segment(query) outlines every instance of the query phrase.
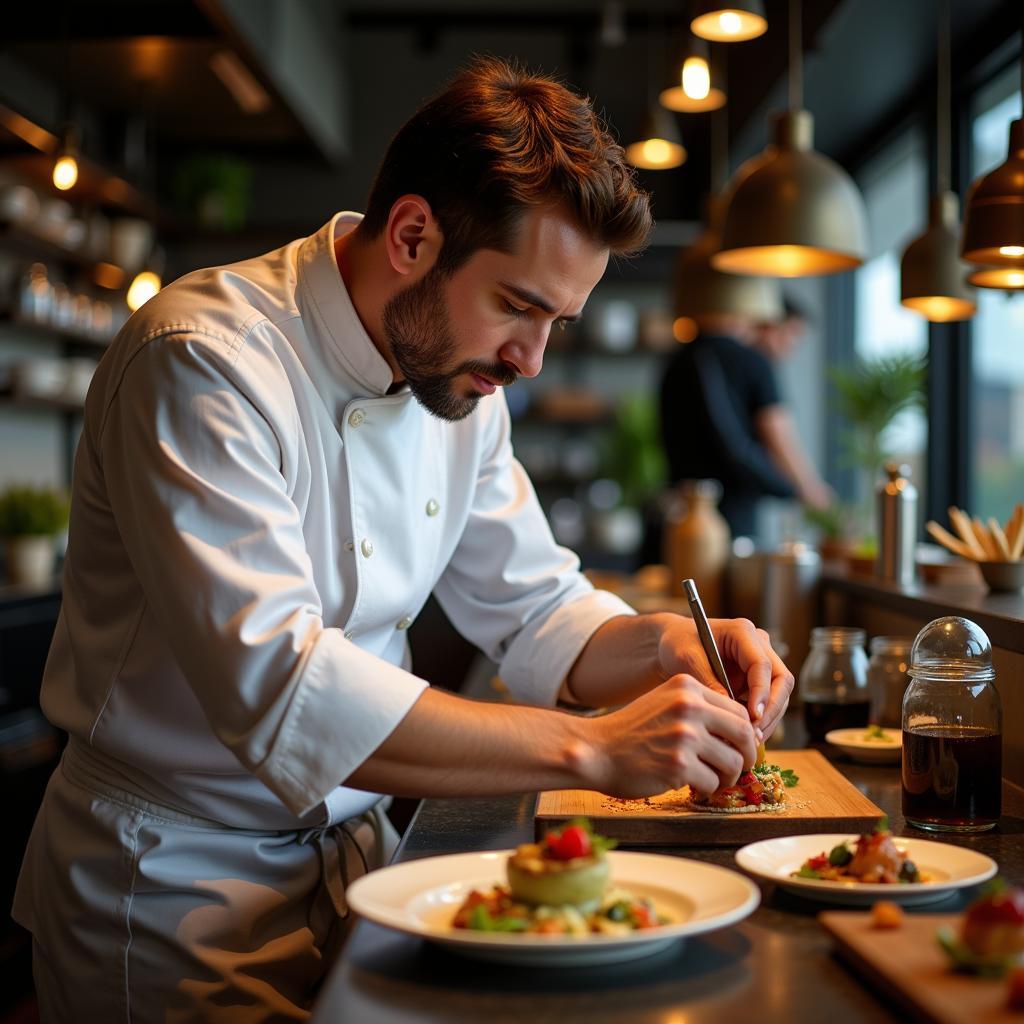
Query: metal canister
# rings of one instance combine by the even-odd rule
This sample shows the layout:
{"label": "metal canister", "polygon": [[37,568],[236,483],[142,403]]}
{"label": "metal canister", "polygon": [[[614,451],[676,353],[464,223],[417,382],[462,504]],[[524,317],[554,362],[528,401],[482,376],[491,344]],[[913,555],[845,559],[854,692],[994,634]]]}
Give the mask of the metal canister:
{"label": "metal canister", "polygon": [[810,633],[818,618],[817,602],[820,573],[820,555],[802,543],[789,541],[764,557],[764,577],[759,625],[772,635],[780,637],[789,649],[785,664],[797,675],[808,652]]}
{"label": "metal canister", "polygon": [[884,466],[887,477],[877,491],[879,543],[876,571],[877,578],[902,585],[913,583],[915,569],[915,555],[917,536],[917,490],[909,480],[910,470],[908,466],[889,462]]}

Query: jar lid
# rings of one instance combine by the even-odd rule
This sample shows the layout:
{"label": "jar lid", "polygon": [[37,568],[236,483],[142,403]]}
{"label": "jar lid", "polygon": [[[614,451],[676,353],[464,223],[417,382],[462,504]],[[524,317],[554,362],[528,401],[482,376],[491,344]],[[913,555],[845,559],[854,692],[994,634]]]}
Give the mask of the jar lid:
{"label": "jar lid", "polygon": [[909,654],[915,638],[908,636],[890,636],[880,635],[872,638],[870,642],[870,649],[872,654],[883,654],[903,657]]}
{"label": "jar lid", "polygon": [[836,650],[846,650],[857,647],[863,647],[865,640],[865,630],[855,627],[814,627],[811,632],[811,645],[827,645]]}
{"label": "jar lid", "polygon": [[978,625],[968,619],[957,616],[947,616],[932,621],[919,632],[913,643],[908,672],[913,677],[924,677],[951,680],[990,680],[995,678],[992,662],[992,648],[988,637]]}

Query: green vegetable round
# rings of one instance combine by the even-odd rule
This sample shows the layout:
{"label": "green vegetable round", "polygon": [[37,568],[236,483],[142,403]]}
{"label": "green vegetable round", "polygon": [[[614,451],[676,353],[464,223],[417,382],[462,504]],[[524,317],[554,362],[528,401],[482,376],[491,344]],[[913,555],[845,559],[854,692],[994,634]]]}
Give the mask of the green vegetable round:
{"label": "green vegetable round", "polygon": [[514,899],[532,905],[572,905],[584,911],[597,909],[608,883],[610,871],[607,859],[601,856],[575,868],[539,873],[525,871],[510,860],[507,867],[508,881]]}

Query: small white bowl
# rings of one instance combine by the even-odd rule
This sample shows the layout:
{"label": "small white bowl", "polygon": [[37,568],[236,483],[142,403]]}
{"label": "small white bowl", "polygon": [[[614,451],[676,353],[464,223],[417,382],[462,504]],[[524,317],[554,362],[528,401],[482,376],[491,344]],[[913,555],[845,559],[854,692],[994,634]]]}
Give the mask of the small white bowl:
{"label": "small white bowl", "polygon": [[872,764],[893,763],[901,761],[902,743],[902,732],[898,729],[882,729],[886,736],[884,740],[879,738],[868,739],[872,727],[862,727],[833,730],[827,733],[825,737],[826,741],[835,746],[856,761]]}

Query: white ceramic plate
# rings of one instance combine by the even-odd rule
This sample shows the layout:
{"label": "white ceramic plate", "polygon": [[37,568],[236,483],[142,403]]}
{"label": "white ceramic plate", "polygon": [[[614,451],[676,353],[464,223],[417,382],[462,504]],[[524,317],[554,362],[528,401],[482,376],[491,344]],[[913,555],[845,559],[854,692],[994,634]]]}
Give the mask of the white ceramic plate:
{"label": "white ceramic plate", "polygon": [[855,760],[865,763],[894,763],[900,761],[902,748],[902,731],[897,729],[883,729],[887,739],[867,739],[868,727],[832,730],[825,735],[826,741],[835,746]]}
{"label": "white ceramic plate", "polygon": [[483,890],[505,882],[505,861],[513,850],[447,855],[399,864],[362,876],[347,889],[346,897],[353,910],[371,921],[445,946],[456,952],[481,959],[532,966],[572,966],[610,963],[640,958],[660,951],[684,938],[723,928],[746,918],[761,900],[757,885],[733,870],[692,860],[640,852],[610,851],[611,882],[638,896],[650,896],[660,912],[672,918],[674,923],[624,936],[592,935],[578,937],[477,932],[452,928],[449,922],[472,888]]}
{"label": "white ceramic plate", "polygon": [[940,842],[904,837],[893,837],[898,850],[905,851],[921,872],[931,877],[934,881],[918,884],[894,884],[843,882],[791,877],[808,858],[830,851],[841,842],[854,840],[858,836],[847,834],[812,834],[759,841],[741,848],[735,853],[737,864],[744,870],[807,898],[835,904],[868,906],[881,899],[912,905],[938,901],[960,889],[986,881],[996,873],[997,865],[991,858],[972,850]]}

